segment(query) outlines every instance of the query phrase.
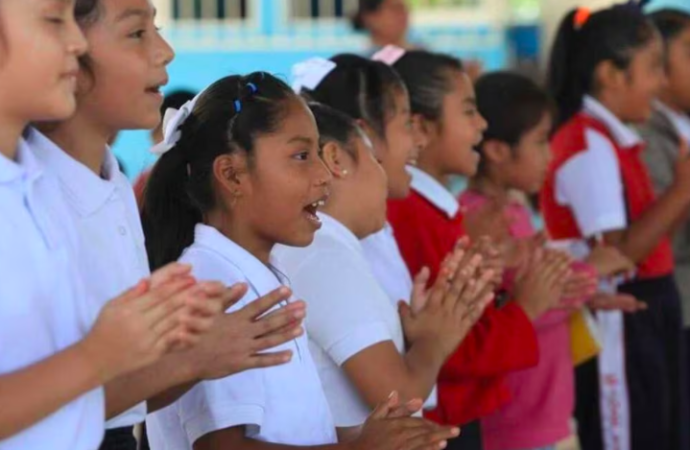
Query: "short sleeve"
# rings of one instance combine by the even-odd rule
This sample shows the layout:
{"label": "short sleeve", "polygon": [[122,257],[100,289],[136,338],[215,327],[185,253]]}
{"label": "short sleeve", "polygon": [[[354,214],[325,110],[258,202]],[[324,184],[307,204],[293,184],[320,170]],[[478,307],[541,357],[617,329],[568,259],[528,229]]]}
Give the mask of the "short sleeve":
{"label": "short sleeve", "polygon": [[366,271],[364,267],[342,254],[319,252],[318,255],[312,255],[291,272],[291,281],[296,295],[306,301],[308,306],[306,324],[310,339],[321,348],[340,366],[353,356],[365,349],[381,342],[394,340],[384,318],[380,316],[379,310],[374,305],[382,305],[391,306],[388,298],[371,274]]}
{"label": "short sleeve", "polygon": [[602,134],[594,130],[587,130],[586,137],[588,149],[570,158],[556,173],[556,199],[561,205],[568,206],[572,211],[581,232],[585,237],[592,237],[597,234],[626,228],[627,222],[623,186],[616,151],[611,142]]}

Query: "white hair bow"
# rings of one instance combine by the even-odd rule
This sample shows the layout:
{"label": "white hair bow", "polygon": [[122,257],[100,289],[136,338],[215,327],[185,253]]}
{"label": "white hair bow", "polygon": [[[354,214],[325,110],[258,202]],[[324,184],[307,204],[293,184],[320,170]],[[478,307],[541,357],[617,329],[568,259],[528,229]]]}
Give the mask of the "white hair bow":
{"label": "white hair bow", "polygon": [[300,93],[303,88],[312,90],[316,88],[327,75],[337,67],[335,63],[327,59],[315,57],[293,65],[292,70],[293,83],[292,85],[293,89],[296,93]]}
{"label": "white hair bow", "polygon": [[173,108],[168,108],[164,115],[162,129],[163,127],[163,141],[153,146],[150,151],[155,155],[160,156],[164,154],[174,147],[180,139],[182,134],[179,128],[181,127],[191,114],[194,109],[197,102],[203,92],[202,92],[186,103],[178,110]]}
{"label": "white hair bow", "polygon": [[372,60],[377,61],[383,62],[387,65],[392,66],[401,58],[406,54],[406,50],[400,47],[393,45],[387,45],[377,52],[372,56]]}

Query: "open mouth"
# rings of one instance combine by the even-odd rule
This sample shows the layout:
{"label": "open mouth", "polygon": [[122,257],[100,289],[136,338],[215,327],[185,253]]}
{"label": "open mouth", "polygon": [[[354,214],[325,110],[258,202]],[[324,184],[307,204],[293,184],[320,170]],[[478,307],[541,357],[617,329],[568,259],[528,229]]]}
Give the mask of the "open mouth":
{"label": "open mouth", "polygon": [[324,206],[325,206],[327,197],[325,197],[304,207],[305,214],[308,220],[314,225],[318,228],[322,225],[321,219],[317,215],[318,210]]}

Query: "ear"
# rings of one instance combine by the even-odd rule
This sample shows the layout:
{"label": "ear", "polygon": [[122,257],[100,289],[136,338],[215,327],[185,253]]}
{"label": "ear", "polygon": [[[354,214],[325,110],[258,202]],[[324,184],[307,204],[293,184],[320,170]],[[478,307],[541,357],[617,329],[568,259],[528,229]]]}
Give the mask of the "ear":
{"label": "ear", "polygon": [[601,89],[602,88],[609,90],[618,90],[627,86],[628,82],[628,77],[626,71],[615,66],[612,61],[607,60],[598,64],[595,70],[595,78],[597,86]]}
{"label": "ear", "polygon": [[495,164],[503,164],[510,161],[512,156],[510,147],[507,143],[497,140],[492,139],[482,143],[482,157],[489,162]]}
{"label": "ear", "polygon": [[248,171],[247,166],[247,159],[245,155],[235,154],[224,154],[217,157],[213,163],[213,178],[224,194],[224,196],[228,196],[234,200],[236,200],[246,195],[249,184],[246,175]]}
{"label": "ear", "polygon": [[413,141],[416,147],[423,150],[428,146],[431,140],[430,133],[431,125],[422,115],[418,114],[412,114],[411,119]]}
{"label": "ear", "polygon": [[349,159],[345,154],[345,153],[336,142],[331,141],[325,144],[322,150],[322,159],[328,169],[333,175],[335,178],[340,179],[347,176],[351,165]]}

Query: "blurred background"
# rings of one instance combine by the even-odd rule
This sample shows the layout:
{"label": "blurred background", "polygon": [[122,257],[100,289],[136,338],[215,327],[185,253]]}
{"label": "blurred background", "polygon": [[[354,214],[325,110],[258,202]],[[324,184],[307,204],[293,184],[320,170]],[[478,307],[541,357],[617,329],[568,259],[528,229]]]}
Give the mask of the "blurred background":
{"label": "blurred background", "polygon": [[[198,90],[224,75],[263,70],[282,76],[289,82],[291,64],[312,56],[328,57],[339,52],[369,53],[376,47],[368,30],[354,31],[351,20],[358,7],[359,0],[152,0],[158,11],[158,21],[164,35],[176,51],[176,58],[169,68],[170,82],[164,92],[180,89]],[[586,6],[594,9],[616,3],[607,0],[387,0],[387,16],[378,18],[376,23],[366,25],[404,33],[408,44],[453,54],[469,61],[474,61],[486,71],[512,67],[540,78],[551,37],[562,16],[573,7]],[[132,179],[153,163],[154,157],[147,152],[151,144],[151,134],[146,132],[126,132],[117,137],[113,148],[128,176]],[[652,0],[651,9],[669,6],[690,9],[690,0]]]}

